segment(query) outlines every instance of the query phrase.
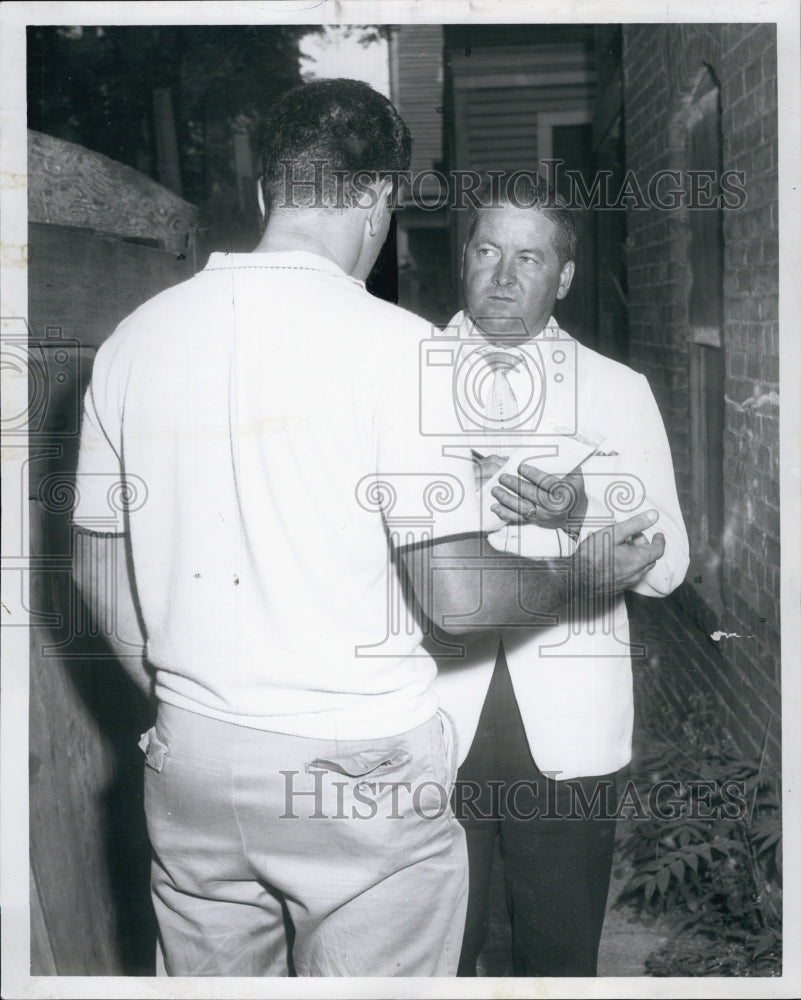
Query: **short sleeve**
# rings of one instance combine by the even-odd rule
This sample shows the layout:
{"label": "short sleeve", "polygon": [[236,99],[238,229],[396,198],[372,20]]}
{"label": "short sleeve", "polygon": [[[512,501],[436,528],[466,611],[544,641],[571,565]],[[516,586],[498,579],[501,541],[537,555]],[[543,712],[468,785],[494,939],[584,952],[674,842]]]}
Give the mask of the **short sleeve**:
{"label": "short sleeve", "polygon": [[112,408],[104,405],[109,397],[109,376],[104,364],[105,352],[101,349],[96,359],[91,382],[85,395],[82,421],[78,464],[75,483],[75,503],[73,511],[73,523],[82,528],[103,533],[123,533],[125,529],[124,517],[126,488],[122,469],[119,420]]}

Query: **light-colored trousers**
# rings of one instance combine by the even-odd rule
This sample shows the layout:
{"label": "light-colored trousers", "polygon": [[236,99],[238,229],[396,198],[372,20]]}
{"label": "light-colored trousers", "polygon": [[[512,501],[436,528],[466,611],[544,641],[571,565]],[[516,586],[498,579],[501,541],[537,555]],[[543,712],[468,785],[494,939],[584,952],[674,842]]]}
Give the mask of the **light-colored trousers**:
{"label": "light-colored trousers", "polygon": [[456,973],[466,909],[467,869],[464,835],[448,804],[457,765],[450,722],[443,714],[400,736],[370,741],[323,741],[245,728],[160,704],[157,723],[140,741],[145,754],[145,807],[153,854],[151,888],[158,924],[161,969],[171,976],[286,976],[293,969],[299,976],[452,976]]}

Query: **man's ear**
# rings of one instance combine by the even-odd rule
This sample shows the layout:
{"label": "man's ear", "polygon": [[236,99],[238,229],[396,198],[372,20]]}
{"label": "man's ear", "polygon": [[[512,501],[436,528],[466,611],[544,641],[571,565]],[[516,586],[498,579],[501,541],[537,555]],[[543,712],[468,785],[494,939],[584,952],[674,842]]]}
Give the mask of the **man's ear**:
{"label": "man's ear", "polygon": [[373,189],[376,199],[374,203],[369,207],[367,219],[371,235],[374,235],[380,231],[385,221],[386,215],[392,213],[392,178],[383,178]]}
{"label": "man's ear", "polygon": [[574,261],[571,260],[566,263],[561,270],[557,295],[558,300],[564,299],[568,292],[574,275],[575,267]]}
{"label": "man's ear", "polygon": [[460,263],[460,281],[463,281],[464,277],[464,271],[465,263],[467,248],[467,241],[463,244]]}

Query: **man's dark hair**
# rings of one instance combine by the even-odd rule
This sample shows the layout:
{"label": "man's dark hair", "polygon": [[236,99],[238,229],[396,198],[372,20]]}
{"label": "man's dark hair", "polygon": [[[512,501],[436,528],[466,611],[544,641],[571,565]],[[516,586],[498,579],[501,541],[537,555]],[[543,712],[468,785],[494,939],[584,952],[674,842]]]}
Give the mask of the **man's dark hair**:
{"label": "man's dark hair", "polygon": [[475,230],[480,212],[493,210],[500,205],[511,205],[516,208],[540,211],[557,227],[553,239],[554,247],[561,268],[567,261],[575,259],[577,236],[574,220],[563,198],[552,189],[541,175],[532,170],[521,170],[485,176],[474,193],[478,206],[471,204],[469,212],[465,246],[470,242]]}
{"label": "man's dark hair", "polygon": [[365,83],[349,79],[330,79],[301,84],[281,96],[272,107],[264,124],[261,184],[266,208],[277,207],[344,207],[359,189],[353,187],[353,177],[366,170],[375,182],[379,171],[405,171],[409,166],[412,140],[407,127],[389,100]]}

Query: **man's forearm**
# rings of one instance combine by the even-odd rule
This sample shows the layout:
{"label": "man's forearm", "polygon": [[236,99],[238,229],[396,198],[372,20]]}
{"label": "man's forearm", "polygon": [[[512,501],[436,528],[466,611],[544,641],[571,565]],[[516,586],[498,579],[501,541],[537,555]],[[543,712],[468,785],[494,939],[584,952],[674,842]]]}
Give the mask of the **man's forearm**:
{"label": "man's forearm", "polygon": [[571,601],[573,560],[568,558],[529,559],[498,552],[491,547],[484,536],[476,535],[419,548],[404,555],[414,590],[426,614],[436,626],[452,634],[502,629],[549,626],[558,623],[558,615]]}
{"label": "man's forearm", "polygon": [[664,554],[664,537],[657,532],[651,542],[635,540],[658,519],[658,512],[651,510],[633,516],[620,524],[606,527],[586,538],[570,558],[531,559],[494,551],[483,535],[477,534],[435,542],[404,550],[403,557],[414,593],[423,611],[437,628],[456,635],[488,630],[543,627],[559,623],[559,613],[571,606],[581,616],[593,617],[607,609],[625,589],[630,589]]}
{"label": "man's forearm", "polygon": [[73,532],[73,577],[98,631],[105,639],[127,674],[137,687],[149,697],[152,692],[152,674],[145,660],[145,639],[130,577],[124,536],[99,534],[78,529]]}

